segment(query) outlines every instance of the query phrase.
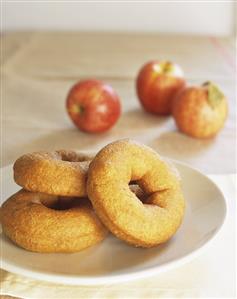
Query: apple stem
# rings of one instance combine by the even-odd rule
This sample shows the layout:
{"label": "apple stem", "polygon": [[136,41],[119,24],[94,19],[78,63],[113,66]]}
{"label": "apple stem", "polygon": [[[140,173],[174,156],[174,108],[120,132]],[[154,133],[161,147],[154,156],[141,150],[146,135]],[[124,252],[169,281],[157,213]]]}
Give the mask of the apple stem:
{"label": "apple stem", "polygon": [[79,114],[77,113],[82,114],[83,114],[85,110],[85,109],[82,105],[76,104],[74,104],[71,109],[72,112],[76,114]]}
{"label": "apple stem", "polygon": [[169,73],[172,69],[173,68],[172,63],[168,61],[169,62],[166,62],[163,69],[164,73]]}
{"label": "apple stem", "polygon": [[81,114],[83,114],[85,110],[84,106],[78,105],[80,115]]}

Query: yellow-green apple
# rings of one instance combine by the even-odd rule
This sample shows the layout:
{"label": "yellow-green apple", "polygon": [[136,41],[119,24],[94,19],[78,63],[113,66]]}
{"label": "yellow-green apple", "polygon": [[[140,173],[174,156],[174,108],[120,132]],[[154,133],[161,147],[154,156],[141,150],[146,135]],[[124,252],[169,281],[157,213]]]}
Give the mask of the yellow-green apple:
{"label": "yellow-green apple", "polygon": [[176,123],[179,130],[188,135],[197,138],[206,138],[214,136],[223,126],[227,117],[228,111],[227,101],[226,98],[218,86],[211,82],[205,82],[202,86],[192,87],[188,87],[182,90],[176,97],[173,102],[172,113],[174,117]]}
{"label": "yellow-green apple", "polygon": [[121,107],[119,98],[111,86],[103,82],[98,80],[91,79],[89,80],[81,81],[75,84],[70,90],[67,97],[66,102],[66,107],[69,115],[74,124],[80,129],[84,131],[92,133],[103,132],[111,128],[117,121],[120,115],[121,111]]}
{"label": "yellow-green apple", "polygon": [[167,115],[171,114],[172,101],[177,92],[185,86],[185,81],[181,67],[178,65],[168,61],[151,61],[143,66],[139,72],[137,77],[136,84],[136,88],[138,97],[142,105],[146,111],[152,113],[160,115]]}

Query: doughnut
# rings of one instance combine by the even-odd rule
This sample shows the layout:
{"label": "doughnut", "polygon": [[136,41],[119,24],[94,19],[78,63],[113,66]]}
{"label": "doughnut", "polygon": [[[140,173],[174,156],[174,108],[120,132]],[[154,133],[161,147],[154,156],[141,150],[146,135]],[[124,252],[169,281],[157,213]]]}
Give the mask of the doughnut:
{"label": "doughnut", "polygon": [[0,210],[0,216],[3,232],[16,244],[23,248],[31,251],[44,253],[73,252],[77,252],[96,244],[103,240],[107,234],[107,230],[95,214],[91,204],[88,199],[68,198],[66,202],[64,199],[60,205],[60,197],[56,196],[30,192],[22,189],[10,197],[2,206]]}
{"label": "doughnut", "polygon": [[28,191],[44,193],[54,195],[83,197],[86,196],[86,179],[88,166],[93,156],[78,153],[74,151],[62,150],[56,150],[58,151],[51,152],[43,151],[26,154],[17,159],[13,166],[14,172],[14,179],[16,183]]}
{"label": "doughnut", "polygon": [[[87,185],[87,192],[97,214],[106,227],[117,237],[137,247],[152,247],[165,242],[171,238],[180,226],[184,215],[185,203],[181,188],[181,182],[177,170],[163,159],[154,151],[148,147],[139,144],[130,140],[126,139],[114,142],[104,147],[95,157],[92,161],[89,167]],[[147,196],[143,200],[139,200],[135,193],[130,190],[129,185],[130,182],[136,182]]]}

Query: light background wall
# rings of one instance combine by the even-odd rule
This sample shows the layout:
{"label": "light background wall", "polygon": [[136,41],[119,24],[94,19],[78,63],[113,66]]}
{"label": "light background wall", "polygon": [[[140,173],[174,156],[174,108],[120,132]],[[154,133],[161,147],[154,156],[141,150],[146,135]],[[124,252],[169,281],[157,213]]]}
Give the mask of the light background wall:
{"label": "light background wall", "polygon": [[64,30],[101,31],[135,31],[150,32],[173,33],[184,33],[212,35],[233,35],[235,29],[236,5],[235,1],[167,1],[109,1],[22,1],[11,1],[3,0],[2,5],[3,30]]}

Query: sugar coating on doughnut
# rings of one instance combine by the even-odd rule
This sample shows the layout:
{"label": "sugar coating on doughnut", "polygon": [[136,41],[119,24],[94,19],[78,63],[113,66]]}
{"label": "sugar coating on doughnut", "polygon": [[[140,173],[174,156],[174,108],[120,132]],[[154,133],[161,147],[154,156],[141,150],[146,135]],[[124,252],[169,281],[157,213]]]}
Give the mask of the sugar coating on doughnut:
{"label": "sugar coating on doughnut", "polygon": [[107,230],[95,214],[91,204],[88,199],[72,199],[72,204],[70,208],[63,210],[57,210],[47,207],[55,204],[58,199],[57,196],[48,195],[26,191],[22,189],[10,197],[2,206],[0,210],[0,216],[3,232],[15,243],[21,247],[31,251],[44,253],[71,252],[77,252],[96,244],[103,240],[107,234]]}
{"label": "sugar coating on doughnut", "polygon": [[[89,167],[87,186],[88,195],[93,204],[96,212],[108,229],[119,238],[127,242],[136,246],[149,247],[155,246],[166,241],[172,237],[179,227],[184,216],[185,204],[180,184],[180,178],[176,169],[159,156],[157,152],[146,146],[130,140],[125,139],[114,142],[103,148],[94,158]],[[129,182],[134,181],[140,186],[147,196],[144,204],[129,188]]]}
{"label": "sugar coating on doughnut", "polygon": [[16,183],[25,189],[30,191],[50,194],[54,195],[71,196],[77,196],[81,197],[86,196],[86,178],[89,164],[93,156],[78,153],[74,151],[64,150],[57,150],[59,151],[50,152],[44,151],[31,153],[24,155],[18,159],[16,161],[13,167],[14,171],[14,179]]}

